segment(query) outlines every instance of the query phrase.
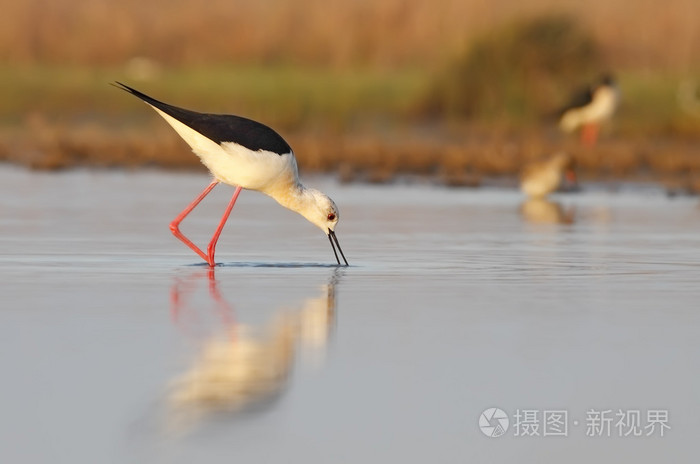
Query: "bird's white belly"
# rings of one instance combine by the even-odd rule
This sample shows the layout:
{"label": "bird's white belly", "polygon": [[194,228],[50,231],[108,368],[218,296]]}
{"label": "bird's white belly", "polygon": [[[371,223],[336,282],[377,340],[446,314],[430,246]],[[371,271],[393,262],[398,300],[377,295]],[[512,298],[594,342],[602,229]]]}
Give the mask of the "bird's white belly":
{"label": "bird's white belly", "polygon": [[240,145],[230,142],[226,142],[217,146],[218,150],[196,150],[195,152],[217,180],[232,185],[240,186],[247,189],[265,191],[281,178],[292,176],[296,173],[296,163],[292,153],[280,155],[266,150],[252,151]]}

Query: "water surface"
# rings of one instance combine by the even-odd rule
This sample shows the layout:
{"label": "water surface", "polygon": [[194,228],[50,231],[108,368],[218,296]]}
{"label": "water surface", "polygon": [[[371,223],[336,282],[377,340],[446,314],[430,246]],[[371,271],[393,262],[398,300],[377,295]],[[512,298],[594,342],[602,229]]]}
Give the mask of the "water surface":
{"label": "water surface", "polygon": [[[699,383],[700,211],[697,198],[668,198],[650,186],[588,187],[582,193],[554,196],[551,203],[525,204],[518,191],[449,189],[427,185],[345,186],[323,178],[308,182],[328,193],[341,208],[338,236],[351,266],[337,269],[327,238],[318,229],[261,194],[243,192],[218,245],[216,270],[210,271],[191,251],[171,236],[167,224],[208,182],[207,176],[148,172],[73,172],[50,174],[0,168],[0,272],[2,288],[0,315],[0,429],[2,462],[42,463],[339,462],[586,462],[615,459],[621,462],[691,462],[700,425]],[[183,232],[204,246],[233,190],[222,185],[180,226]],[[617,412],[639,411],[643,429],[650,411],[666,411],[670,428],[661,433],[622,436],[615,428]],[[503,410],[511,421],[502,437],[488,438],[478,426],[481,413],[492,406]],[[543,413],[554,410],[567,412],[567,436],[543,436]],[[534,410],[540,436],[516,436],[516,414]],[[610,432],[588,437],[589,419],[608,409],[613,420]]]}

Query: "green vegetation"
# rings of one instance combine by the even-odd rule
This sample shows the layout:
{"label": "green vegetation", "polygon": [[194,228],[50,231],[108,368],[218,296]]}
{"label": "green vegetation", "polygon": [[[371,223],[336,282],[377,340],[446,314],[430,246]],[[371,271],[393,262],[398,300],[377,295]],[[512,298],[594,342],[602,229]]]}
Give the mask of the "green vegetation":
{"label": "green vegetation", "polygon": [[463,54],[454,58],[442,73],[437,76],[429,92],[419,106],[423,114],[465,118],[509,118],[518,120],[527,119],[548,112],[561,105],[567,89],[572,83],[579,85],[595,77],[602,67],[599,49],[594,39],[579,26],[571,17],[562,15],[547,15],[505,25],[474,41]]}
{"label": "green vegetation", "polygon": [[[378,120],[391,127],[411,126],[414,109],[422,102],[433,76],[430,70],[420,69],[381,71],[370,69],[357,69],[342,72],[312,67],[213,66],[188,69],[169,69],[155,80],[142,82],[132,79],[121,69],[78,66],[27,66],[0,66],[0,78],[4,84],[0,89],[0,121],[11,126],[22,125],[27,115],[40,115],[48,119],[66,122],[94,118],[135,125],[154,119],[137,102],[108,84],[116,80],[124,81],[160,99],[183,106],[204,111],[242,114],[286,130],[314,129],[376,130]],[[537,93],[525,84],[516,86],[512,78],[504,77],[503,87],[484,78],[484,72],[464,83],[464,88],[473,88],[483,81],[484,89],[468,92],[457,85],[459,73],[442,89],[444,98],[452,92],[458,93],[451,105],[434,114],[440,118],[470,115],[472,123],[496,122],[518,128],[552,123],[541,120],[541,114],[565,101],[567,93],[577,88],[574,79],[547,82],[558,90],[546,100],[547,104],[540,108],[526,99]],[[615,123],[616,130],[623,134],[692,135],[700,133],[697,117],[684,113],[678,105],[677,92],[681,77],[675,73],[624,72],[617,75],[622,90],[623,102]],[[498,89],[503,89],[504,94],[497,104]],[[473,114],[466,111],[478,107],[482,110]],[[467,106],[458,107],[460,100]]]}
{"label": "green vegetation", "polygon": [[417,70],[400,71],[352,70],[340,72],[321,68],[296,68],[288,66],[214,66],[183,69],[169,69],[151,81],[140,82],[129,77],[122,69],[79,66],[26,66],[0,67],[0,79],[5,83],[0,89],[0,120],[12,123],[21,122],[22,115],[39,112],[48,117],[62,119],[81,118],[85,115],[102,115],[106,117],[136,117],[137,122],[144,122],[140,115],[146,114],[134,99],[108,85],[113,80],[123,81],[160,99],[185,107],[211,112],[234,113],[265,121],[272,125],[293,129],[303,126],[320,124],[327,126],[345,127],[357,124],[364,118],[382,117],[401,118],[419,93],[425,77]]}

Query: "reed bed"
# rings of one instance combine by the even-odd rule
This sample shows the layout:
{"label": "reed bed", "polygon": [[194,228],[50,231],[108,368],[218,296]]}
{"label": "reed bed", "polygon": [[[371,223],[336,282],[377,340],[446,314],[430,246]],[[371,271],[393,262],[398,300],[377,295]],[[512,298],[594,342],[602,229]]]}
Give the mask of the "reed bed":
{"label": "reed bed", "polygon": [[364,65],[398,67],[409,65],[438,66],[445,58],[496,26],[514,18],[552,12],[567,13],[579,19],[605,50],[608,62],[615,67],[635,67],[684,69],[700,61],[699,18],[697,0],[588,0],[584,2],[563,2],[559,0],[435,0],[428,2],[416,0],[209,0],[206,4],[193,0],[51,0],[30,0],[18,1],[2,0],[0,22],[0,60],[12,62],[87,63],[98,65],[121,64],[135,56],[145,56],[167,65],[188,66],[217,62],[276,63],[341,67]]}

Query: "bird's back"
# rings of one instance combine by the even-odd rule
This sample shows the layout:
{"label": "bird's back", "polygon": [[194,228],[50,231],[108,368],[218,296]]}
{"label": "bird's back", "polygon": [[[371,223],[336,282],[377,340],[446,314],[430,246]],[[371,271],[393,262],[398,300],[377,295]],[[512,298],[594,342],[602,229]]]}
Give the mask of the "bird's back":
{"label": "bird's back", "polygon": [[252,151],[264,150],[281,155],[291,153],[291,148],[279,134],[269,127],[261,123],[240,116],[202,113],[181,108],[157,100],[139,91],[121,83],[117,83],[124,89],[150,105],[189,127],[219,145],[225,142],[232,142],[242,146]]}

